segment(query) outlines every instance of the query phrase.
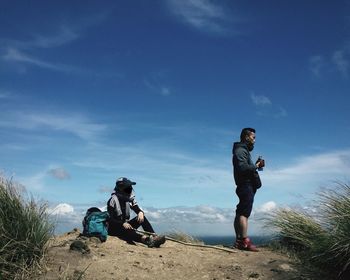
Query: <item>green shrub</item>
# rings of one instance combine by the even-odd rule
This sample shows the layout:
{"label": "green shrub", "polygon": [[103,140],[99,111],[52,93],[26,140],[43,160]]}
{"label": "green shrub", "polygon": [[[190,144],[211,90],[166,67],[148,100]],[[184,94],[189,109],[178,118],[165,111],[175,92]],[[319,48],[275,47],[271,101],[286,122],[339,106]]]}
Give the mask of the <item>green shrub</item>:
{"label": "green shrub", "polygon": [[345,184],[338,184],[334,190],[327,190],[319,194],[319,198],[317,201],[317,215],[312,215],[299,211],[288,209],[280,209],[274,212],[268,223],[277,229],[280,242],[283,248],[297,256],[302,264],[317,275],[327,275],[327,279],[345,279],[344,276],[349,274],[350,266],[350,186]]}
{"label": "green shrub", "polygon": [[33,198],[26,199],[22,196],[24,192],[20,192],[18,187],[11,181],[5,180],[0,177],[0,270],[1,272],[0,279],[12,279],[19,278],[33,267],[37,265],[45,252],[45,245],[49,239],[53,236],[53,224],[48,220],[48,216],[46,212],[47,207],[45,204],[39,205],[35,202]]}

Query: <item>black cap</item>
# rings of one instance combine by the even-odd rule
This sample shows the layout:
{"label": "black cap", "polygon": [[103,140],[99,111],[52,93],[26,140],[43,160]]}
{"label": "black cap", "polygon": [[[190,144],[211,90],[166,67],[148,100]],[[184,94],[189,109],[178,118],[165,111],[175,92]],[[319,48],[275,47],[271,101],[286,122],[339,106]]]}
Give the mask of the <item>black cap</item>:
{"label": "black cap", "polygon": [[116,186],[131,187],[129,186],[136,185],[136,182],[134,182],[125,177],[121,177],[119,178],[118,178],[116,182]]}

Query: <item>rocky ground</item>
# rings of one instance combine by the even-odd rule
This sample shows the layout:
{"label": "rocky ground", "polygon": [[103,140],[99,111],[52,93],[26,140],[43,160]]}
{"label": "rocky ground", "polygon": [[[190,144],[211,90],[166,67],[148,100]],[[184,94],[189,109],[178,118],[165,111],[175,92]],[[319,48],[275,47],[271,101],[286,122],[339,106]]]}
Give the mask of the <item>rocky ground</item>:
{"label": "rocky ground", "polygon": [[[150,279],[242,279],[274,279],[278,280],[299,279],[298,274],[291,260],[284,256],[265,248],[261,248],[260,252],[248,252],[236,250],[229,252],[208,248],[203,248],[183,245],[169,240],[159,248],[148,248],[142,244],[131,245],[115,237],[108,237],[108,241],[101,243],[97,238],[79,239],[79,231],[73,231],[57,237],[51,241],[42,274],[38,279],[121,279],[125,280]],[[71,244],[76,240],[80,240],[81,249],[75,250],[70,250]]]}

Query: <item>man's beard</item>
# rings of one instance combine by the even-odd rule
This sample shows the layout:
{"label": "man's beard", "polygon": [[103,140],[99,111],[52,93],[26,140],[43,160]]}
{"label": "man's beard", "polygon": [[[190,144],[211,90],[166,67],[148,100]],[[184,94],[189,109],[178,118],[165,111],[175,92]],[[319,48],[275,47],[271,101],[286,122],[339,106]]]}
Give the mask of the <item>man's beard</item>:
{"label": "man's beard", "polygon": [[254,144],[252,143],[247,143],[247,146],[250,153],[254,148]]}

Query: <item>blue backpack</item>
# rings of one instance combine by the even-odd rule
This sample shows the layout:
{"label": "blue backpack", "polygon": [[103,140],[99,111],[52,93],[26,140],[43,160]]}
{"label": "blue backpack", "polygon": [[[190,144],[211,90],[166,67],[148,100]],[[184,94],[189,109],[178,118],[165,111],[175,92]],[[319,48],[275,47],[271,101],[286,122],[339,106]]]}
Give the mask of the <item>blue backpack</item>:
{"label": "blue backpack", "polygon": [[109,215],[107,211],[102,212],[99,208],[95,207],[90,207],[87,211],[82,223],[83,225],[83,233],[82,235],[89,237],[97,237],[99,238],[101,242],[105,242],[107,239],[108,231],[108,227],[107,222],[109,218]]}

